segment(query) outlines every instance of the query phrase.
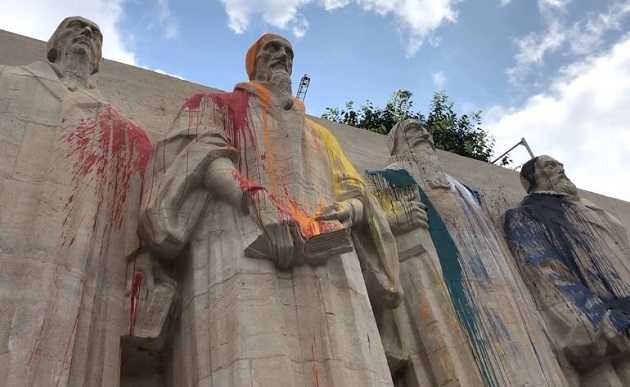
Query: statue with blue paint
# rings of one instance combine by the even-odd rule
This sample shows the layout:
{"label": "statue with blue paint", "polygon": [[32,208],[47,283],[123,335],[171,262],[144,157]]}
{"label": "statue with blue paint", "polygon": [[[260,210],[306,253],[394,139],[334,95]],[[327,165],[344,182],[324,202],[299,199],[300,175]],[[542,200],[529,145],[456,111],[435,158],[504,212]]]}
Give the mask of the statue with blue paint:
{"label": "statue with blue paint", "polygon": [[[519,275],[507,248],[500,237],[483,204],[482,196],[445,172],[434,144],[431,131],[422,121],[410,119],[397,123],[389,133],[390,164],[371,179],[377,191],[392,192],[390,204],[382,203],[382,207],[388,212],[395,211],[399,216],[388,215],[397,238],[400,259],[401,283],[406,295],[403,302],[410,316],[420,320],[414,327],[417,331],[431,326],[433,336],[441,335],[445,343],[439,346],[441,352],[435,351],[434,341],[424,340],[422,334],[419,341],[430,360],[439,354],[445,358],[440,364],[456,364],[451,377],[461,386],[568,386],[561,368],[552,351],[533,300]],[[447,288],[447,299],[455,313],[455,328],[443,321],[434,320],[432,324],[425,324],[434,317],[424,312],[432,306],[431,299],[423,300],[417,297],[419,290],[427,295],[440,293],[435,284],[425,285],[426,273],[418,274],[406,259],[406,252],[413,244],[405,233],[396,233],[399,217],[420,217],[429,226],[415,234],[414,239],[428,251],[432,251],[433,266]],[[420,214],[411,203],[409,196],[413,191],[418,196],[427,212]],[[392,340],[387,325],[381,321],[380,328],[386,350]],[[399,334],[404,334],[401,324],[405,319],[398,317],[393,321]],[[452,340],[448,335],[455,335],[457,329],[463,331],[464,341]],[[470,382],[475,377],[474,372],[461,366],[467,364],[476,369],[482,380]],[[468,351],[473,353],[473,361],[467,360],[464,354]],[[431,366],[431,372],[437,373],[437,366]],[[423,269],[424,273],[430,265],[425,264]],[[403,314],[399,307],[394,313]],[[421,249],[417,249],[419,256],[422,260]],[[402,224],[415,223],[404,220]]]}
{"label": "statue with blue paint", "polygon": [[630,323],[630,245],[626,229],[614,216],[579,196],[577,188],[565,174],[563,164],[549,156],[543,155],[532,159],[523,165],[520,176],[527,195],[518,207],[507,212],[505,218],[505,232],[511,250],[545,320],[556,351],[573,379],[586,386],[630,386],[630,342],[627,337]]}

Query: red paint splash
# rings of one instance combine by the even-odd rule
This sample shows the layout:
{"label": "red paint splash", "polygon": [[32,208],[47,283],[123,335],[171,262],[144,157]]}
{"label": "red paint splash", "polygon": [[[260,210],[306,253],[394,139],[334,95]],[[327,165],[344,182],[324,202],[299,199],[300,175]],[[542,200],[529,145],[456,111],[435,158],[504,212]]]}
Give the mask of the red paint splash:
{"label": "red paint splash", "polygon": [[[137,176],[142,178],[152,155],[152,146],[149,139],[141,127],[126,119],[110,105],[106,105],[94,118],[82,119],[79,126],[65,136],[62,140],[71,147],[67,157],[73,159],[73,191],[66,204],[67,214],[64,225],[68,222],[77,195],[85,184],[89,182],[95,182],[95,187],[98,204],[97,214],[92,227],[96,229],[97,219],[102,216],[101,205],[109,196],[112,200],[108,223],[119,229],[122,225],[132,177]],[[74,236],[70,236],[67,246],[74,242]]]}
{"label": "red paint splash", "polygon": [[[315,215],[307,213],[295,199],[291,197],[287,189],[287,183],[274,181],[274,166],[272,160],[271,147],[266,157],[258,151],[257,138],[249,120],[249,108],[251,98],[256,97],[263,108],[263,134],[268,131],[267,124],[268,119],[266,109],[270,102],[270,96],[268,91],[259,85],[251,83],[256,91],[256,94],[239,87],[230,93],[223,92],[195,94],[184,103],[180,112],[188,112],[188,130],[198,133],[208,123],[203,121],[209,119],[217,121],[213,124],[221,126],[230,145],[239,151],[240,155],[238,168],[238,172],[234,173],[234,178],[241,189],[249,195],[255,208],[261,208],[260,201],[269,200],[278,211],[279,221],[289,221],[296,224],[303,237],[308,239],[323,232],[331,231],[334,227],[328,222],[320,222],[315,219]],[[279,186],[266,187],[250,177],[265,174],[270,175],[271,183]],[[251,166],[246,163],[251,156],[250,151],[255,155],[254,159],[255,165]]]}
{"label": "red paint splash", "polygon": [[129,314],[129,335],[133,336],[134,333],[135,323],[137,319],[137,315],[139,306],[140,296],[140,291],[142,283],[144,279],[144,273],[139,271],[134,271],[131,287],[130,301]]}
{"label": "red paint splash", "polygon": [[233,177],[234,177],[241,190],[248,193],[254,193],[260,191],[265,191],[264,187],[260,185],[255,183],[244,177],[236,170],[233,173]]}
{"label": "red paint splash", "polygon": [[203,123],[201,120],[205,112],[209,109],[213,109],[212,116],[220,115],[222,125],[229,143],[240,152],[241,156],[239,160],[239,170],[243,170],[247,175],[248,168],[246,155],[248,150],[248,146],[253,147],[253,151],[256,152],[256,141],[254,133],[251,128],[248,117],[248,110],[249,104],[252,94],[242,90],[235,90],[234,92],[228,93],[224,92],[202,93],[195,94],[184,103],[180,111],[188,112],[188,126],[189,130],[198,131]]}

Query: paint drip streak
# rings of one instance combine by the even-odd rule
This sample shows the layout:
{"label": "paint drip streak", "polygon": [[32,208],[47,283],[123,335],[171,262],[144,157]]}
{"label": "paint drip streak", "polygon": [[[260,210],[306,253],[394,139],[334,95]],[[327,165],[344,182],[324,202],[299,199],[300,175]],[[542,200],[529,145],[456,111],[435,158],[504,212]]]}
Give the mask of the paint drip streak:
{"label": "paint drip streak", "polygon": [[73,190],[66,203],[66,217],[63,222],[64,226],[62,241],[64,246],[71,246],[75,240],[75,235],[68,235],[67,224],[81,209],[77,200],[87,187],[94,186],[97,203],[97,210],[93,220],[92,229],[96,230],[97,221],[102,217],[101,210],[102,204],[110,201],[111,211],[106,222],[117,228],[122,227],[127,202],[132,180],[135,176],[141,180],[152,155],[152,146],[143,129],[122,117],[111,105],[105,105],[103,109],[97,113],[95,118],[80,119],[79,126],[63,137],[63,142],[69,146],[67,157],[73,160]]}
{"label": "paint drip streak", "polygon": [[130,299],[129,316],[129,335],[132,336],[134,335],[134,331],[135,325],[137,319],[137,315],[140,302],[140,292],[143,280],[144,280],[144,273],[137,271],[135,271],[132,279]]}
{"label": "paint drip streak", "polygon": [[466,333],[477,366],[486,386],[491,387],[506,385],[498,381],[505,379],[499,376],[502,370],[496,369],[488,331],[482,318],[481,309],[474,301],[473,291],[469,286],[465,271],[460,262],[460,254],[446,226],[427,196],[409,173],[405,170],[381,170],[377,171],[366,171],[372,191],[385,211],[392,214],[397,218],[405,219],[411,216],[417,216],[412,213],[411,201],[420,201],[426,205],[429,222],[429,228],[430,234],[437,251],[442,268],[444,279],[460,324]]}
{"label": "paint drip streak", "polygon": [[472,299],[470,290],[466,283],[465,275],[460,263],[460,254],[443,221],[426,194],[418,187],[422,202],[427,206],[430,233],[438,253],[445,281],[459,321],[464,327],[471,345],[476,362],[486,385],[490,387],[501,387],[498,376],[492,365],[488,338],[484,333],[481,327],[478,308]]}
{"label": "paint drip streak", "polygon": [[[274,164],[275,149],[270,139],[272,120],[268,112],[271,104],[271,97],[268,90],[252,82],[257,94],[238,89],[230,93],[201,93],[193,96],[185,102],[181,110],[188,114],[188,130],[204,137],[205,132],[225,135],[229,145],[239,152],[238,171],[234,177],[241,189],[248,194],[254,209],[252,215],[259,224],[263,218],[263,211],[268,216],[270,211],[279,222],[296,224],[301,235],[306,239],[324,232],[332,231],[330,222],[317,222],[316,217],[317,213],[324,208],[322,199],[320,205],[310,211],[304,208],[304,204],[290,193],[289,187],[291,183],[285,178],[280,178],[283,166]],[[249,120],[250,99],[257,96],[256,102],[261,106],[262,134],[264,152],[261,152],[254,130]],[[317,198],[326,196],[321,192],[317,192],[318,187],[315,187]],[[339,177],[345,174],[330,171],[331,175]],[[347,161],[342,167],[353,170]],[[264,185],[260,180],[264,175],[268,180]],[[323,139],[326,145],[330,144],[330,139]],[[338,154],[338,150],[332,150],[327,153]],[[359,175],[346,172],[345,175]],[[307,159],[305,167],[309,167]],[[251,160],[255,165],[249,165]],[[360,182],[360,177],[355,178]]]}

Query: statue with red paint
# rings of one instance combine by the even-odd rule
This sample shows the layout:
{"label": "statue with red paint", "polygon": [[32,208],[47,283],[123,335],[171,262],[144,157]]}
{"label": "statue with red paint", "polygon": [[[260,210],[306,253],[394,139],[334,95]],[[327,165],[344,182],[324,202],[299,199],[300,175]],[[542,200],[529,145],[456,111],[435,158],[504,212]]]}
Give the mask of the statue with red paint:
{"label": "statue with red paint", "polygon": [[188,374],[189,379],[215,385],[230,386],[250,385],[275,386],[319,385],[319,380],[334,380],[335,385],[352,386],[393,385],[371,307],[396,307],[400,298],[397,250],[386,216],[366,190],[365,183],[324,124],[306,115],[303,103],[292,96],[291,77],[294,56],[293,47],[284,37],[266,33],[252,45],[245,58],[249,82],[239,83],[232,92],[216,92],[194,95],[182,106],[169,134],[157,146],[149,174],[154,180],[141,221],[140,233],[154,261],[173,268],[180,283],[181,318],[174,334],[176,347],[194,345],[195,349],[178,352],[168,365],[174,374]]}
{"label": "statue with red paint", "polygon": [[96,23],[81,17],[69,17],[62,21],[48,42],[45,60],[22,66],[0,66],[0,211],[0,265],[3,278],[0,283],[0,337],[7,338],[0,386],[101,385],[98,380],[117,377],[120,337],[127,329],[127,301],[124,297],[127,267],[126,256],[137,248],[139,241],[135,233],[140,205],[142,177],[153,149],[143,129],[125,118],[99,94],[95,80],[101,61],[102,34]]}

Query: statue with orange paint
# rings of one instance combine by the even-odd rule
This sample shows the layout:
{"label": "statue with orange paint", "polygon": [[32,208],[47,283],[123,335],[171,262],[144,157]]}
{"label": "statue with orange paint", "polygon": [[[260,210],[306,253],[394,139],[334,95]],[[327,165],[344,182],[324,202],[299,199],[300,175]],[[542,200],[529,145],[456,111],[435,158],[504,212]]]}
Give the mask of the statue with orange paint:
{"label": "statue with orange paint", "polygon": [[364,180],[348,160],[331,132],[317,121],[306,116],[303,103],[292,96],[291,77],[294,55],[292,46],[284,37],[266,33],[254,43],[245,56],[249,82],[238,83],[233,91],[196,94],[184,103],[167,137],[158,144],[149,173],[153,179],[139,230],[154,263],[172,268],[180,284],[181,319],[174,335],[174,347],[194,345],[194,350],[177,351],[169,365],[174,375],[188,373],[191,383],[177,384],[186,387],[206,383],[227,386],[318,385],[326,380],[340,386],[393,385],[371,307],[395,307],[400,299],[397,249],[386,216],[366,189]]}

